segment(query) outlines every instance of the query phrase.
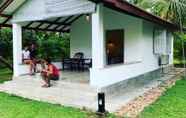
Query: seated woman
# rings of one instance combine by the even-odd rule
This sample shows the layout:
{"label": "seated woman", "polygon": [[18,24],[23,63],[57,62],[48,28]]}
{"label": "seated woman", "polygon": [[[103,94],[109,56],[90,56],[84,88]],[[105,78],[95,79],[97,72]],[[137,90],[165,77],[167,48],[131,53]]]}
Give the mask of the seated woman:
{"label": "seated woman", "polygon": [[28,46],[25,46],[22,52],[22,57],[24,65],[25,64],[30,64],[31,61],[30,56],[30,52]]}
{"label": "seated woman", "polygon": [[44,68],[41,72],[41,75],[45,83],[42,87],[50,87],[51,85],[50,84],[50,80],[59,80],[59,71],[55,65],[51,64],[51,60],[49,58],[45,60],[44,61],[47,66],[45,70]]}

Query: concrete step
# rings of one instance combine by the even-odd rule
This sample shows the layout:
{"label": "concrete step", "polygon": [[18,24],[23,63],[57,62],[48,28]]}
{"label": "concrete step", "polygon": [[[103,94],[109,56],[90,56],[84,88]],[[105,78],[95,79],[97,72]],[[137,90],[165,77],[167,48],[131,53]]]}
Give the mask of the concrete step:
{"label": "concrete step", "polygon": [[[58,81],[51,81],[52,84],[56,86],[68,87],[69,89],[72,88],[72,89],[77,88],[88,91],[93,92],[97,92],[97,89],[92,87],[87,83],[83,83],[75,82],[68,81],[61,79]],[[15,81],[18,80],[18,81],[27,79],[31,79],[40,83],[42,82],[42,78],[41,78],[40,74],[36,74],[35,76],[28,76],[30,75],[19,77],[18,79],[14,79]]]}

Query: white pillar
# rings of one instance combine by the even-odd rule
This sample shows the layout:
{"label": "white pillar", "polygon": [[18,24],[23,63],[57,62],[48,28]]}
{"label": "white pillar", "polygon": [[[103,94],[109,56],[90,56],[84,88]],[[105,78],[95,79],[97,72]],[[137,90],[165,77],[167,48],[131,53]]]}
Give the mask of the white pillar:
{"label": "white pillar", "polygon": [[105,53],[104,36],[104,32],[103,15],[103,6],[102,4],[98,4],[97,7],[96,12],[92,14],[92,69],[94,69],[103,68],[104,66],[104,57]]}
{"label": "white pillar", "polygon": [[103,6],[102,4],[98,4],[96,7],[96,12],[92,14],[92,68],[90,70],[90,85],[93,86],[97,86],[97,79],[101,79],[100,74],[98,74],[100,70],[104,68],[105,62],[105,49],[104,32],[103,15]]}
{"label": "white pillar", "polygon": [[13,26],[13,62],[14,74],[13,72],[14,76],[15,77],[16,77],[20,75],[19,72],[20,74],[19,70],[19,66],[22,62],[22,29],[21,25],[14,23]]}

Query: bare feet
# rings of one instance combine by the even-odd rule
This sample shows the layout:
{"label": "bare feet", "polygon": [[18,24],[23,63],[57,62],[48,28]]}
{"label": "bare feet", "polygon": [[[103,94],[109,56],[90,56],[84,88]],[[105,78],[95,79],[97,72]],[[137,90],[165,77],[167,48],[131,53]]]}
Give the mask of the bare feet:
{"label": "bare feet", "polygon": [[28,75],[32,76],[36,74],[35,73],[31,73]]}
{"label": "bare feet", "polygon": [[51,86],[47,84],[45,84],[41,86],[44,88],[47,88]]}

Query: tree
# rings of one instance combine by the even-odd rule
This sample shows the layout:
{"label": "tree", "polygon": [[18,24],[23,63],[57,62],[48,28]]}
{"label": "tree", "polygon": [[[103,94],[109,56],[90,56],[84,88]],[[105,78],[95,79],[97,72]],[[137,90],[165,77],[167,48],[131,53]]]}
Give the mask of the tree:
{"label": "tree", "polygon": [[161,17],[162,18],[177,24],[181,27],[186,24],[186,0],[130,0],[130,2],[146,10],[151,13]]}

